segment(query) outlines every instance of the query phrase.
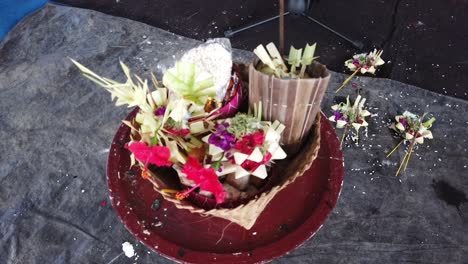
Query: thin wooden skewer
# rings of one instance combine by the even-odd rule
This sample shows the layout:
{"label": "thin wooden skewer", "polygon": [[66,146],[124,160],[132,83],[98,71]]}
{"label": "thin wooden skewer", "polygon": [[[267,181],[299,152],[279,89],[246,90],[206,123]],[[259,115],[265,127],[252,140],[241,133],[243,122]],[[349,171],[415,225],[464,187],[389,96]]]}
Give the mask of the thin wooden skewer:
{"label": "thin wooden skewer", "polygon": [[398,148],[404,141],[405,140],[401,140],[393,150],[392,148],[392,151],[385,157],[388,158],[394,153],[394,150],[395,152],[397,148],[398,150]]}
{"label": "thin wooden skewer", "polygon": [[279,3],[279,50],[281,54],[284,54],[284,9],[284,0],[280,0]]}
{"label": "thin wooden skewer", "polygon": [[353,74],[348,77],[343,83],[336,91],[335,93],[338,93],[341,89],[345,87],[348,82],[359,72],[361,68],[357,68],[355,72],[353,72]]}
{"label": "thin wooden skewer", "polygon": [[[406,171],[411,155],[413,151],[413,149],[416,144],[417,131],[415,131],[414,136],[414,137],[411,143],[409,152],[408,157],[406,161],[406,162],[405,166],[404,171]],[[422,124],[422,121],[424,118],[426,114],[425,112],[420,118],[419,121],[419,128]]]}
{"label": "thin wooden skewer", "polygon": [[396,176],[398,176],[399,173],[408,155],[408,153],[406,153],[397,171],[395,175]]}
{"label": "thin wooden skewer", "polygon": [[404,171],[406,171],[411,155],[413,151],[413,148],[415,144],[415,141],[416,137],[415,137],[411,144],[407,160],[405,166]]}
{"label": "thin wooden skewer", "polygon": [[340,146],[342,146],[343,142],[347,132],[348,126],[347,124],[344,128],[342,137],[341,138]]}

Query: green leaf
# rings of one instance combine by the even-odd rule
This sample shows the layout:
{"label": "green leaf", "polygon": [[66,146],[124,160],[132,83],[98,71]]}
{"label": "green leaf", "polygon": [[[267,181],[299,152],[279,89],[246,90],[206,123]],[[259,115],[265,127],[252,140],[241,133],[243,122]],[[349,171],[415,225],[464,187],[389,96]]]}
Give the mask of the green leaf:
{"label": "green leaf", "polygon": [[264,66],[258,69],[256,69],[263,73],[270,75],[271,75],[275,74],[275,70],[270,68],[270,67],[266,65],[262,65]]}
{"label": "green leaf", "polygon": [[301,70],[299,76],[300,78],[304,78],[305,73],[307,66],[311,64],[314,59],[318,57],[314,57],[314,55],[316,47],[316,43],[315,43],[312,45],[307,44],[304,50],[304,51],[301,62],[302,66],[301,65]]}
{"label": "green leaf", "polygon": [[212,165],[211,165],[214,170],[218,170],[221,164],[221,161],[219,160],[214,162],[213,161]]}
{"label": "green leaf", "polygon": [[291,66],[298,67],[300,66],[302,54],[302,48],[300,49],[296,49],[292,46],[291,45],[288,60],[288,62]]}
{"label": "green leaf", "polygon": [[302,52],[302,48],[300,49],[296,49],[292,46],[291,45],[288,60],[288,62],[291,66],[291,71],[289,71],[293,74],[296,74],[296,67],[299,67],[301,62]]}
{"label": "green leaf", "polygon": [[159,139],[157,134],[151,138],[150,143],[151,146],[157,145],[159,143]]}
{"label": "green leaf", "polygon": [[423,124],[424,127],[428,128],[432,127],[432,125],[436,120],[435,116],[434,118],[433,116],[432,118],[425,122]]}
{"label": "green leaf", "polygon": [[216,96],[216,91],[214,87],[214,81],[212,77],[202,78],[207,74],[199,73],[195,64],[184,62],[176,62],[175,67],[168,70],[163,77],[163,84],[180,98],[184,98],[198,104],[204,104],[205,99]]}
{"label": "green leaf", "polygon": [[315,57],[314,56],[315,51],[316,47],[316,43],[315,43],[312,45],[307,44],[304,50],[301,63],[304,66],[310,65]]}

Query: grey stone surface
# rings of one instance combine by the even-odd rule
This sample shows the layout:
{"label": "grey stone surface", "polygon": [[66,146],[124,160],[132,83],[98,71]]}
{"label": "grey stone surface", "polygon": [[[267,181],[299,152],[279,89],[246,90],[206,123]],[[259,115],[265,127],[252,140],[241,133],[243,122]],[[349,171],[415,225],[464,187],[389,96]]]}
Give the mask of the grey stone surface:
{"label": "grey stone surface", "polygon": [[[108,93],[82,77],[66,58],[74,58],[98,72],[111,78],[123,79],[117,63],[119,58],[132,68],[134,72],[147,77],[150,69],[158,73],[157,62],[180,50],[196,45],[197,41],[177,36],[147,25],[90,11],[50,5],[22,21],[0,44],[0,263],[133,263],[136,259],[126,259],[120,247],[125,240],[137,245],[138,263],[171,263],[140,245],[122,225],[109,203],[100,204],[108,199],[105,176],[107,152],[113,136],[129,109],[114,107]],[[466,197],[468,186],[467,102],[439,95],[405,84],[385,79],[358,78],[354,81],[368,100],[369,110],[379,114],[370,123],[367,138],[362,138],[359,145],[345,144],[344,149],[346,171],[343,190],[336,208],[319,232],[301,247],[273,263],[468,263],[468,209]],[[386,160],[385,155],[398,141],[388,127],[391,118],[405,109],[419,113],[429,111],[439,118],[432,129],[435,139],[420,147],[411,161],[407,172],[398,177],[393,176],[398,162],[403,156],[403,148]],[[356,94],[356,89],[348,87],[335,98],[334,90],[346,76],[334,73],[322,110],[329,116],[329,107],[347,93]],[[252,58],[249,52],[235,51],[237,60],[248,62]]]}

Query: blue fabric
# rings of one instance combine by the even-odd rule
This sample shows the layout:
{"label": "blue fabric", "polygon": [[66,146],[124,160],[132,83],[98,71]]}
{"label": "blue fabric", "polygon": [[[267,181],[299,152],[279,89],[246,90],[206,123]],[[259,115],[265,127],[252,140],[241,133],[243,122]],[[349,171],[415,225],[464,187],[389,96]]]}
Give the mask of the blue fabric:
{"label": "blue fabric", "polygon": [[19,22],[22,18],[45,5],[47,2],[47,0],[0,0],[0,41],[8,33],[11,28],[15,26],[17,22]]}

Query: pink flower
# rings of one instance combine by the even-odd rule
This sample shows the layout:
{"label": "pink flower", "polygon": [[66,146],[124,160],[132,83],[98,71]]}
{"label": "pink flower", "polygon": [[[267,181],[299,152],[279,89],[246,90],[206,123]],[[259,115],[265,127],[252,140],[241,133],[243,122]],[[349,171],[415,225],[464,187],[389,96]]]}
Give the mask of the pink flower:
{"label": "pink flower", "polygon": [[226,194],[221,183],[219,182],[218,177],[216,173],[213,168],[205,168],[196,158],[189,156],[187,161],[182,170],[182,172],[186,174],[188,179],[193,181],[197,184],[194,187],[182,193],[177,194],[176,196],[178,199],[187,197],[186,196],[198,187],[205,191],[211,192],[215,197],[217,203],[221,203],[225,200]]}
{"label": "pink flower", "polygon": [[126,145],[126,148],[130,150],[134,155],[137,160],[144,162],[145,166],[144,171],[146,171],[148,163],[153,164],[157,166],[170,166],[173,164],[169,160],[171,154],[169,148],[162,146],[148,146],[142,142],[134,142],[129,145]]}

